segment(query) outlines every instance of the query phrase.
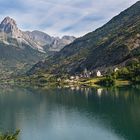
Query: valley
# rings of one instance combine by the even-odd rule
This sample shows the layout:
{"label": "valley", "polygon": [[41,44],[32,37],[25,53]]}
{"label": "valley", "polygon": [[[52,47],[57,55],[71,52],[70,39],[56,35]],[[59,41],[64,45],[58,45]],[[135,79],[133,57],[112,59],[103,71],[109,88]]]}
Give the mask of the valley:
{"label": "valley", "polygon": [[52,54],[53,54],[60,50],[67,44],[71,43],[75,38],[76,37],[69,36],[65,36],[61,38],[56,37],[52,37],[47,34],[40,31],[31,31],[33,32],[27,31],[21,31],[18,27],[15,20],[9,17],[7,17],[1,22],[0,27],[0,68],[1,72],[0,73],[0,78],[1,80],[13,77],[17,75],[21,75],[26,73],[26,71],[30,70],[33,65],[37,63],[37,62],[45,59]]}
{"label": "valley", "polygon": [[38,0],[0,0],[0,94],[0,140],[92,140],[140,140],[140,134],[139,132],[140,128],[140,1],[134,0],[108,0],[104,1],[100,0],[96,1],[92,0]]}

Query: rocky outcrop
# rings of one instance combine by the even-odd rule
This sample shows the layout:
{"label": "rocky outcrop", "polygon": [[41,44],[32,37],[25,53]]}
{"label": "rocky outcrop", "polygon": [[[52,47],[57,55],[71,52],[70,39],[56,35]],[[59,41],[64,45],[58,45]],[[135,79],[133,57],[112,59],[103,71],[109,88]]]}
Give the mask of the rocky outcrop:
{"label": "rocky outcrop", "polygon": [[15,20],[9,17],[5,17],[7,18],[3,18],[5,19],[1,22],[0,27],[0,31],[5,33],[10,37],[16,38],[21,37],[22,37],[22,31],[18,29],[17,25]]}
{"label": "rocky outcrop", "polygon": [[61,38],[57,37],[56,39],[55,37],[52,43],[49,48],[49,51],[57,51],[58,52],[63,49],[66,45],[67,44],[69,44],[73,42],[76,38],[72,36],[64,36]]}
{"label": "rocky outcrop", "polygon": [[[33,49],[40,51],[38,52],[46,53],[46,51],[59,51],[65,46],[71,43],[75,40],[75,37],[71,37],[69,36],[61,38],[58,38],[52,37],[45,33],[40,31],[34,30],[36,31],[29,32],[31,31],[25,31],[27,32],[22,31],[18,28],[15,20],[9,17],[7,17],[1,22],[0,27],[0,41],[2,41],[2,42],[10,45],[19,47],[20,48],[24,48],[26,47],[22,45],[25,44],[29,46]],[[10,40],[14,39],[18,40],[17,41],[15,45],[13,41]]]}

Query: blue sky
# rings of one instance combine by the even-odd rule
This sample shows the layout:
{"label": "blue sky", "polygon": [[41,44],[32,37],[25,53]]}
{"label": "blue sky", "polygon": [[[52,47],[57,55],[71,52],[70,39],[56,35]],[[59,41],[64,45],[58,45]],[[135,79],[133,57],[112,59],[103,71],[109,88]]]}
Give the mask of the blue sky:
{"label": "blue sky", "polygon": [[23,30],[40,30],[54,36],[59,36],[68,35],[81,36],[87,33],[92,31],[101,26],[111,19],[113,17],[136,2],[138,0],[0,0],[0,21],[1,19],[2,21],[5,16],[9,16],[13,18],[17,21],[18,26]]}

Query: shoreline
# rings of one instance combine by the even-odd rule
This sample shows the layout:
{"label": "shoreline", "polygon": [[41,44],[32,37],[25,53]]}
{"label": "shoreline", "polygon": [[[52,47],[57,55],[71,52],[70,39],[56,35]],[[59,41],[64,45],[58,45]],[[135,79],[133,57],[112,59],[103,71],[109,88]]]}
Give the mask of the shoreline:
{"label": "shoreline", "polygon": [[98,88],[111,87],[118,87],[131,85],[135,85],[135,83],[130,82],[132,81],[120,79],[115,80],[115,81],[114,85],[104,86],[96,83],[99,82],[105,77],[100,77],[102,78],[98,78],[82,79],[73,81],[65,82],[65,80],[61,81],[62,82],[54,81],[49,81],[49,80],[45,82],[39,82],[29,79],[31,80],[25,80],[24,78],[23,82],[21,79],[21,81],[13,79],[3,80],[5,81],[0,82],[0,84],[5,85],[5,84],[14,85],[33,86],[44,87],[48,86],[49,87],[69,87],[67,86],[72,87],[77,87],[75,86],[84,87]]}

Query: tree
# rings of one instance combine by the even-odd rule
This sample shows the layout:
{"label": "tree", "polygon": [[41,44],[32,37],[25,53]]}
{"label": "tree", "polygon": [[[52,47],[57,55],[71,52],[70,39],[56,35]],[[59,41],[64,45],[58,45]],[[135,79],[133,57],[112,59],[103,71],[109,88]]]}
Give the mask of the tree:
{"label": "tree", "polygon": [[17,131],[13,134],[9,133],[3,134],[0,135],[0,140],[17,140],[17,137],[20,131],[19,130]]}

